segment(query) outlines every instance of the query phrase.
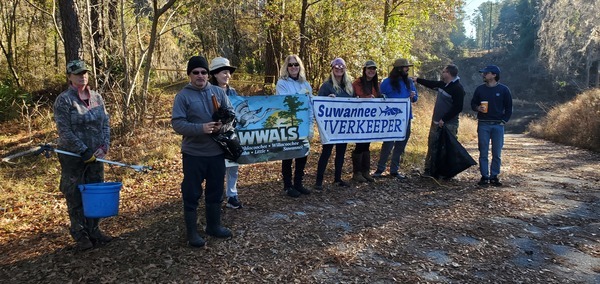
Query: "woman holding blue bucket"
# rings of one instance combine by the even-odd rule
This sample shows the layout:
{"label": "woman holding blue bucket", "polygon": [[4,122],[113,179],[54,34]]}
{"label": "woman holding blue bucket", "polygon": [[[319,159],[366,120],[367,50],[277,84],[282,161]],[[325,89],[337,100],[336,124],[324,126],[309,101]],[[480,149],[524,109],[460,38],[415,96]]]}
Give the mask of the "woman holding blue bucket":
{"label": "woman holding blue bucket", "polygon": [[104,101],[100,94],[89,87],[88,82],[88,74],[90,70],[83,60],[72,60],[67,64],[66,68],[69,85],[68,89],[59,95],[54,104],[54,117],[59,135],[57,149],[78,154],[82,157],[75,157],[62,154],[58,154],[59,161],[61,166],[61,177],[59,187],[66,199],[70,223],[70,233],[76,242],[78,250],[86,250],[91,248],[96,244],[103,244],[111,241],[112,237],[105,235],[99,228],[99,218],[86,218],[84,215],[82,197],[77,185],[104,182],[104,171],[103,164],[95,161],[96,157],[103,158],[108,151],[110,136],[109,120]]}

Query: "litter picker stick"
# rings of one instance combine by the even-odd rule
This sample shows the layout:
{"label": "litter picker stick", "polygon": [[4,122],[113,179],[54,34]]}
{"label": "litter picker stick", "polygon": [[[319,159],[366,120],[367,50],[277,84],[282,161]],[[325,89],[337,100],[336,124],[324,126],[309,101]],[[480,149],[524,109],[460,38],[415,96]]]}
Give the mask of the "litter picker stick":
{"label": "litter picker stick", "polygon": [[12,162],[9,160],[24,156],[32,154],[38,155],[43,152],[42,146],[38,148],[34,148],[21,152],[10,155],[3,158],[2,157],[2,162],[4,162],[14,164],[14,162]]}
{"label": "litter picker stick", "polygon": [[[49,157],[49,152],[54,152],[75,157],[82,157],[78,154],[62,150],[56,149],[50,145],[46,144],[39,147],[40,148],[35,148],[25,151],[8,156],[2,159],[2,162],[13,163],[9,161],[12,159],[30,154],[38,155],[42,153],[47,157]],[[136,165],[131,165],[113,161],[103,159],[99,158],[96,158],[96,161],[123,167],[128,167],[133,169],[139,172],[145,172],[148,170],[152,170],[152,167],[148,166]]]}

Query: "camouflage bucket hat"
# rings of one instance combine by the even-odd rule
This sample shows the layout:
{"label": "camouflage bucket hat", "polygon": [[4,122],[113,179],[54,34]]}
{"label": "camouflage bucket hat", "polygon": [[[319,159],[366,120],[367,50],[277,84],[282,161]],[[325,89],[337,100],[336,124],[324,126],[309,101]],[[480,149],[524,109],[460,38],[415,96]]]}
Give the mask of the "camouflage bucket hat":
{"label": "camouflage bucket hat", "polygon": [[67,74],[79,74],[85,71],[91,71],[83,60],[73,60],[68,63],[66,68]]}

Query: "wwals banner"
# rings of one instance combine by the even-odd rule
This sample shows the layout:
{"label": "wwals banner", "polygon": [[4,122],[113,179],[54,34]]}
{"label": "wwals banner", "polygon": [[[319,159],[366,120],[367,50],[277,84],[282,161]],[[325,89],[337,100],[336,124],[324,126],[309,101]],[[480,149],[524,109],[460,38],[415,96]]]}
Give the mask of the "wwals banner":
{"label": "wwals banner", "polygon": [[407,122],[410,117],[410,103],[408,98],[404,99],[369,99],[347,98],[313,97],[312,100],[313,109],[316,119],[322,144],[353,143],[359,143],[381,141],[401,141],[406,139]]}
{"label": "wwals banner", "polygon": [[277,160],[289,159],[307,156],[310,149],[309,141],[312,131],[313,124],[312,119],[312,111],[309,97],[305,95],[274,95],[272,96],[230,96],[229,98],[234,108],[238,122],[236,131],[244,151],[237,162],[241,164],[247,164]]}

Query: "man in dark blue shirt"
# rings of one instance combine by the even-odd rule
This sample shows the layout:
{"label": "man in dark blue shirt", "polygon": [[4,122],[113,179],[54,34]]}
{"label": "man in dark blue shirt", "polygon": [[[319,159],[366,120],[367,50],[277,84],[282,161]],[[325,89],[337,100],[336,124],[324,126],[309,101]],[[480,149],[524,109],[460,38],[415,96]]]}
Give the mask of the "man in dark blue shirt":
{"label": "man in dark blue shirt", "polygon": [[[508,87],[499,83],[500,77],[500,68],[495,65],[490,65],[478,71],[482,74],[484,83],[476,88],[471,103],[472,110],[477,111],[478,127],[478,146],[480,154],[479,160],[480,172],[482,176],[478,184],[482,186],[486,186],[490,184],[494,186],[502,186],[497,176],[500,174],[501,160],[501,155],[504,139],[504,126],[509,120],[512,114],[512,96]],[[492,162],[490,167],[488,159],[488,155],[490,140],[492,145]]]}

